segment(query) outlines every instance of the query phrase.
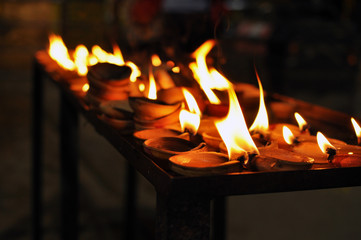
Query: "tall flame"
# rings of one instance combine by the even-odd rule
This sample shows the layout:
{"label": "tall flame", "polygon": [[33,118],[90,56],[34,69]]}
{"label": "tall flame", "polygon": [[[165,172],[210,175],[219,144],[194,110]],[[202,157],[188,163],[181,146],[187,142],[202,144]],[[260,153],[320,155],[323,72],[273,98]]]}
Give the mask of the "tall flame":
{"label": "tall flame", "polygon": [[249,131],[251,131],[265,134],[268,131],[269,127],[269,123],[268,116],[264,100],[264,93],[262,85],[258,74],[256,68],[255,71],[257,79],[259,86],[260,95],[259,102],[259,109],[256,117],[253,123],[249,129]]}
{"label": "tall flame", "polygon": [[73,61],[71,60],[69,55],[68,50],[60,36],[54,34],[50,34],[49,39],[49,47],[48,52],[51,58],[55,61],[62,67],[65,69],[69,70],[73,70],[75,69],[75,65]]}
{"label": "tall flame", "polygon": [[297,112],[295,112],[294,115],[299,127],[300,131],[303,131],[307,125],[307,123],[301,115]]}
{"label": "tall flame", "polygon": [[290,145],[293,144],[295,138],[292,132],[287,126],[283,126],[283,137],[286,143]]}
{"label": "tall flame", "polygon": [[182,131],[188,130],[193,134],[195,135],[198,129],[200,124],[200,120],[201,112],[195,99],[191,93],[186,89],[182,87],[182,91],[188,106],[189,111],[182,109],[179,115],[179,119],[181,126]]}
{"label": "tall flame", "polygon": [[322,152],[326,154],[329,148],[330,149],[336,149],[327,139],[321,132],[317,132],[317,142]]}
{"label": "tall flame", "polygon": [[191,63],[188,67],[192,70],[194,77],[200,85],[205,93],[207,97],[212,104],[220,104],[221,102],[211,89],[210,85],[212,80],[206,61],[206,57],[207,55],[215,45],[216,42],[213,40],[208,40],[205,42],[197,49],[195,51],[192,55],[196,60],[196,63]]}
{"label": "tall flame", "polygon": [[76,68],[78,73],[80,76],[84,76],[87,74],[88,70],[87,66],[89,53],[87,49],[84,45],[78,45],[75,50],[74,56]]}
{"label": "tall flame", "polygon": [[229,99],[229,110],[227,115],[224,119],[215,122],[216,127],[222,139],[226,146],[228,153],[229,159],[234,159],[246,153],[251,154],[260,154],[247,128],[243,113],[238,101],[236,94],[232,87],[228,89]]}
{"label": "tall flame", "polygon": [[[113,57],[114,55],[113,62],[114,60],[115,64],[120,65],[124,65],[125,63],[122,53],[118,45],[117,44],[113,44]],[[111,54],[109,54],[107,55],[111,57]]]}
{"label": "tall flame", "polygon": [[358,144],[360,144],[361,142],[361,128],[354,118],[352,116],[351,121],[353,126],[357,137],[358,139]]}
{"label": "tall flame", "polygon": [[153,73],[152,68],[150,65],[149,72],[149,83],[148,98],[151,99],[156,100],[157,98],[157,91],[155,79]]}
{"label": "tall flame", "polygon": [[190,112],[195,113],[199,115],[201,115],[201,112],[195,99],[193,96],[187,89],[183,88],[182,87],[182,91],[188,106]]}

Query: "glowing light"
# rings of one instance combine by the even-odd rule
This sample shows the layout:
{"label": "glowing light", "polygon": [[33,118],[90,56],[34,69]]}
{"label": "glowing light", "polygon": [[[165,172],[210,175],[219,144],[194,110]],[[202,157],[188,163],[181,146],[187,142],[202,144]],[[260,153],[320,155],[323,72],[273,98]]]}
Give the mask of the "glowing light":
{"label": "glowing light", "polygon": [[294,115],[299,127],[300,131],[303,131],[307,125],[307,123],[301,115],[297,112],[295,112]]}
{"label": "glowing light", "polygon": [[361,128],[354,118],[351,118],[351,121],[355,131],[356,135],[358,139],[358,144],[360,144],[361,142]]}
{"label": "glowing light", "polygon": [[88,61],[88,57],[89,53],[87,49],[84,45],[78,45],[75,50],[74,56],[76,68],[78,73],[80,76],[84,76],[87,74],[88,70],[87,65]]}
{"label": "glowing light", "polygon": [[322,152],[326,154],[328,150],[328,149],[332,149],[336,150],[336,149],[327,139],[321,132],[317,132],[317,140],[319,147],[320,148]]}
{"label": "glowing light", "polygon": [[89,89],[89,84],[87,83],[85,83],[82,88],[83,93],[84,92],[87,92]]}
{"label": "glowing light", "polygon": [[149,71],[149,85],[148,98],[151,99],[156,100],[157,98],[157,90],[155,81],[152,69],[150,66]]}
{"label": "glowing light", "polygon": [[175,73],[179,73],[180,72],[180,68],[177,66],[176,66],[172,68],[172,71]]}
{"label": "glowing light", "polygon": [[153,66],[157,67],[161,65],[162,63],[162,62],[158,55],[157,54],[153,54],[151,57],[151,61]]}
{"label": "glowing light", "polygon": [[290,145],[292,145],[294,141],[295,138],[292,132],[287,126],[283,126],[283,137],[286,143]]}
{"label": "glowing light", "polygon": [[48,52],[50,57],[55,61],[63,68],[69,70],[73,70],[75,69],[75,65],[73,61],[70,58],[67,47],[65,45],[61,37],[57,35],[53,34],[52,33],[49,37],[49,47]]}

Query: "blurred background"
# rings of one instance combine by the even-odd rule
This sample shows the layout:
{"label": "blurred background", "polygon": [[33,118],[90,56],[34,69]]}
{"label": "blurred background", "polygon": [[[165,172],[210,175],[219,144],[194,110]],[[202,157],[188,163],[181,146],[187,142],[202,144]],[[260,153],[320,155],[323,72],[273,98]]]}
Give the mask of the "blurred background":
{"label": "blurred background", "polygon": [[[360,117],[361,90],[360,67],[361,2],[354,0],[274,0],[270,1],[250,0],[93,0],[86,1],[75,0],[1,0],[0,5],[0,141],[0,239],[31,239],[31,221],[30,201],[31,193],[31,118],[32,66],[34,53],[47,47],[49,33],[53,32],[62,36],[66,45],[71,49],[80,44],[85,44],[88,48],[96,44],[111,52],[112,42],[118,42],[125,56],[130,56],[134,52],[147,52],[181,59],[194,50],[207,39],[214,38],[219,42],[214,52],[216,59],[215,65],[232,81],[255,83],[254,63],[257,68],[266,91],[279,93]],[[360,223],[361,205],[361,187],[228,197],[227,239],[358,239],[361,235]],[[125,160],[102,137],[98,136],[84,119],[80,119],[81,146],[80,157],[80,239],[124,239],[124,185]],[[45,150],[44,239],[59,239],[59,175],[58,128],[59,94],[53,84],[45,82]],[[152,186],[139,174],[138,208],[137,217],[138,226],[137,239],[152,239],[155,213],[155,192]]]}

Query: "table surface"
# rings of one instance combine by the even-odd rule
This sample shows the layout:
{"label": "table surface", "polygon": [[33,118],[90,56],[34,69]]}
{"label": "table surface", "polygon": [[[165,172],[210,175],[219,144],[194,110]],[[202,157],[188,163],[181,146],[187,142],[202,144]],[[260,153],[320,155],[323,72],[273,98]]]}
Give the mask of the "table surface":
{"label": "table surface", "polygon": [[[361,185],[361,167],[341,168],[332,167],[295,171],[286,171],[256,172],[246,171],[206,176],[183,176],[171,171],[166,162],[157,160],[146,155],[142,149],[142,146],[135,141],[131,134],[123,134],[98,118],[96,112],[90,109],[81,96],[75,94],[69,89],[69,85],[59,77],[50,72],[45,70],[45,66],[37,59],[44,71],[57,86],[65,93],[67,97],[84,117],[92,124],[97,132],[103,136],[154,186],[157,192],[170,196],[187,194],[188,195],[216,197],[222,196],[291,191],[318,189],[340,187],[357,186]],[[328,131],[328,136],[337,137],[343,140],[347,140],[352,134],[353,130],[349,127],[350,123],[350,116],[342,113],[283,96],[276,95],[268,96],[268,100],[291,105],[316,129]]]}

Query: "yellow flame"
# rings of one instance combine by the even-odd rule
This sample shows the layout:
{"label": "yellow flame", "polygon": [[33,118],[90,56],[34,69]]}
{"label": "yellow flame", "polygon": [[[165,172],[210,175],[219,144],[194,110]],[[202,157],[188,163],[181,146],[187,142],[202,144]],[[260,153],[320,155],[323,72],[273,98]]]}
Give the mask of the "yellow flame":
{"label": "yellow flame", "polygon": [[198,114],[190,112],[184,109],[180,110],[179,119],[182,131],[184,132],[186,129],[194,135],[196,134],[200,124],[200,117]]}
{"label": "yellow flame", "polygon": [[92,48],[92,53],[98,60],[98,61],[102,63],[107,61],[107,59],[108,53],[102,49],[99,45],[94,45]]}
{"label": "yellow flame", "polygon": [[87,92],[89,89],[89,84],[87,83],[85,83],[82,88],[83,93],[84,92]]}
{"label": "yellow flame", "polygon": [[224,119],[215,122],[216,127],[220,135],[226,146],[228,153],[229,159],[232,159],[246,152],[250,154],[260,154],[248,131],[247,127],[242,110],[239,104],[235,91],[231,88],[228,89],[229,99],[229,110],[227,115]]}
{"label": "yellow flame", "polygon": [[292,132],[287,126],[283,126],[283,137],[286,143],[290,145],[294,143],[293,142],[295,138]]}
{"label": "yellow flame", "polygon": [[229,80],[225,78],[222,74],[217,71],[216,69],[212,68],[210,71],[210,75],[213,81],[212,82],[211,81],[212,85],[210,85],[212,89],[222,90],[226,90],[231,87],[232,87],[232,85]]}
{"label": "yellow flame", "polygon": [[87,59],[88,61],[87,65],[90,66],[92,66],[98,63],[98,59],[95,55],[91,54],[89,54]]}
{"label": "yellow flame", "polygon": [[176,66],[172,68],[172,71],[175,73],[180,73],[180,67],[178,66]]}
{"label": "yellow flame", "polygon": [[73,70],[75,69],[75,65],[73,61],[71,60],[69,55],[68,50],[60,36],[54,34],[50,34],[49,37],[49,47],[48,52],[51,58],[55,61],[63,68],[69,70]]}
{"label": "yellow flame", "polygon": [[[121,51],[118,45],[114,44],[113,45],[113,52],[114,60],[115,64],[119,65],[123,65],[125,64],[123,56]],[[111,57],[111,54],[109,54],[107,55]]]}
{"label": "yellow flame", "polygon": [[162,62],[158,55],[157,54],[153,54],[151,57],[151,61],[153,66],[157,67],[161,65],[162,63]]}
{"label": "yellow flame", "polygon": [[201,112],[195,99],[193,96],[187,89],[183,88],[182,87],[182,91],[188,106],[190,112],[195,113],[199,115],[201,115]]}
{"label": "yellow flame", "polygon": [[215,45],[215,41],[213,40],[208,40],[205,42],[197,49],[195,51],[192,55],[196,60],[196,63],[192,63],[188,66],[192,71],[195,79],[200,85],[205,93],[209,101],[213,104],[219,104],[221,103],[219,99],[214,93],[211,89],[210,85],[212,80],[206,61],[206,56]]}
{"label": "yellow flame", "polygon": [[336,149],[327,139],[321,132],[317,132],[317,142],[322,152],[326,154],[327,153],[327,149],[329,148]]}
{"label": "yellow flame", "polygon": [[352,116],[351,121],[353,126],[357,137],[358,139],[358,143],[360,143],[361,137],[361,128],[354,118]]}
{"label": "yellow flame", "polygon": [[148,98],[151,99],[156,100],[157,98],[157,90],[155,80],[152,69],[152,68],[150,65],[149,72],[149,83]]}
{"label": "yellow flame", "polygon": [[132,69],[132,72],[130,76],[130,80],[131,82],[135,82],[137,79],[137,78],[141,76],[141,72],[138,67],[137,65],[130,61],[128,61],[124,64],[126,65]]}
{"label": "yellow flame", "polygon": [[140,83],[138,86],[138,88],[140,92],[144,92],[145,88],[145,84],[144,83]]}
{"label": "yellow flame", "polygon": [[260,97],[259,101],[260,101],[259,105],[259,109],[256,117],[253,123],[249,129],[251,131],[252,131],[265,134],[268,131],[269,127],[269,123],[268,116],[264,100],[264,93],[262,85],[258,74],[256,68],[255,71],[257,79],[259,85]]}
{"label": "yellow flame", "polygon": [[307,124],[307,123],[301,115],[297,112],[295,112],[294,115],[299,127],[300,131],[302,131]]}
{"label": "yellow flame", "polygon": [[74,56],[76,68],[78,73],[80,76],[84,76],[87,74],[88,70],[87,65],[88,61],[88,57],[89,53],[87,49],[84,45],[78,45],[75,50]]}

